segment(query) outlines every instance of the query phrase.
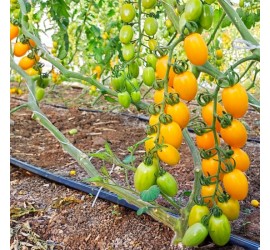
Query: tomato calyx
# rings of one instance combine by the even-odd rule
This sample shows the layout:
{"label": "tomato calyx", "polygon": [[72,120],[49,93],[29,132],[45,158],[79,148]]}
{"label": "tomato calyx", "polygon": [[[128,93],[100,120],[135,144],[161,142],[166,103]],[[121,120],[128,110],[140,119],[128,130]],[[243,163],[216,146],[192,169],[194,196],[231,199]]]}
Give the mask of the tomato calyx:
{"label": "tomato calyx", "polygon": [[172,63],[173,70],[176,74],[180,74],[187,71],[188,69],[188,67],[187,60],[185,61],[176,61],[173,65]]}
{"label": "tomato calyx", "polygon": [[166,93],[165,95],[165,99],[166,103],[172,106],[180,102],[179,95],[178,93]]}
{"label": "tomato calyx", "polygon": [[231,87],[238,83],[240,79],[239,75],[232,69],[229,69],[225,74],[225,76],[218,79],[217,84],[218,86],[222,88],[226,88]]}
{"label": "tomato calyx", "polygon": [[213,150],[215,148],[211,148],[207,150],[203,149],[200,151],[200,155],[202,159],[209,159],[214,156],[216,155],[216,150],[217,149]]}
{"label": "tomato calyx", "polygon": [[220,123],[222,128],[226,128],[230,126],[231,126],[231,124],[233,120],[233,116],[230,114],[223,111],[222,113],[223,113],[222,117],[218,116],[217,118]]}
{"label": "tomato calyx", "polygon": [[159,90],[164,89],[164,79],[156,79],[157,80],[153,83],[152,87],[156,90]]}
{"label": "tomato calyx", "polygon": [[224,193],[219,196],[218,195],[218,200],[220,203],[224,203],[228,202],[231,197],[228,193],[224,192]]}
{"label": "tomato calyx", "polygon": [[205,106],[213,100],[214,98],[213,94],[211,94],[207,92],[206,93],[202,93],[198,94],[197,98],[196,99],[198,104],[203,107]]}
{"label": "tomato calyx", "polygon": [[172,122],[173,120],[171,115],[165,114],[161,114],[159,117],[159,119],[160,123],[164,124],[168,124]]}
{"label": "tomato calyx", "polygon": [[154,54],[158,59],[163,57],[167,55],[168,53],[168,49],[159,47],[158,45],[153,52]]}
{"label": "tomato calyx", "polygon": [[158,115],[156,114],[160,113],[161,108],[160,105],[155,104],[151,104],[149,105],[147,110],[150,115]]}
{"label": "tomato calyx", "polygon": [[223,213],[221,209],[217,206],[214,206],[211,210],[212,217],[213,216],[219,218]]}
{"label": "tomato calyx", "polygon": [[154,159],[152,154],[148,153],[150,154],[146,154],[143,161],[146,166],[151,166],[153,163],[153,159]]}
{"label": "tomato calyx", "polygon": [[188,22],[186,22],[183,27],[181,32],[182,32],[183,35],[187,36],[193,33],[196,33],[198,29],[198,26],[196,22],[192,21]]}

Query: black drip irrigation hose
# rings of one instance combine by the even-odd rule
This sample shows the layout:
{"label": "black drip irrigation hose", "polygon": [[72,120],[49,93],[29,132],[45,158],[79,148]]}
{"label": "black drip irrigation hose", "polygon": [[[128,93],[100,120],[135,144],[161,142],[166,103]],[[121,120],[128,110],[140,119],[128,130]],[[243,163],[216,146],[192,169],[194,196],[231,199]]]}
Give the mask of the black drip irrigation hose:
{"label": "black drip irrigation hose", "polygon": [[[134,115],[126,113],[120,112],[112,112],[110,113],[117,114],[123,116],[131,117],[137,119],[141,120],[142,121],[149,122],[149,117],[144,115]],[[89,112],[94,113],[104,113],[104,111],[100,110],[85,108],[80,108],[79,106],[78,110],[81,111]],[[44,103],[45,105],[57,108],[64,109],[68,109],[68,107],[58,104],[50,104]],[[249,142],[260,143],[260,139],[258,138],[248,138],[247,141]],[[26,100],[19,98],[12,97],[14,98],[14,99],[22,101],[26,101]],[[190,128],[187,128],[188,131],[192,133],[194,133],[194,130]]]}
{"label": "black drip irrigation hose", "polygon": [[[24,169],[30,172],[38,175],[47,179],[74,189],[90,194],[94,195],[99,197],[103,199],[123,206],[132,210],[137,211],[139,208],[127,202],[123,199],[119,199],[116,195],[103,189],[95,187],[64,177],[57,175],[51,172],[32,165],[28,163],[18,160],[15,158],[11,157],[10,160],[11,165]],[[256,242],[247,239],[233,234],[231,234],[229,244],[240,246],[248,250],[255,250],[260,249],[260,244]],[[179,215],[174,215],[177,216]]]}

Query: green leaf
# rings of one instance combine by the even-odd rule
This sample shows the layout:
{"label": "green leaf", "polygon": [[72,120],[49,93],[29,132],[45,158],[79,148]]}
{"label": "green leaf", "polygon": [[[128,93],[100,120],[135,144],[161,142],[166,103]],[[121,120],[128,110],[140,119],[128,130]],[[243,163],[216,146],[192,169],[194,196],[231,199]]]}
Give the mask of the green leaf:
{"label": "green leaf", "polygon": [[107,14],[108,17],[111,17],[115,15],[115,12],[112,8]]}
{"label": "green leaf", "polygon": [[108,177],[110,176],[110,175],[106,167],[104,166],[102,166],[100,170],[102,174]]}
{"label": "green leaf", "polygon": [[221,17],[223,12],[222,9],[215,9],[213,15],[213,24],[216,25],[219,21]]}
{"label": "green leaf", "polygon": [[96,176],[89,178],[85,179],[86,182],[103,182],[103,178],[100,176]]}
{"label": "green leaf", "polygon": [[138,209],[136,213],[137,213],[138,216],[142,215],[142,214],[147,212],[149,208],[146,206],[147,207],[142,207]]}
{"label": "green leaf", "polygon": [[149,202],[153,201],[157,199],[160,193],[160,190],[158,186],[156,185],[151,186],[148,190],[143,190],[145,191],[141,192],[140,197],[143,201]]}
{"label": "green leaf", "polygon": [[59,49],[58,57],[60,60],[64,59],[67,55],[67,51],[66,51],[64,46],[61,46]]}
{"label": "green leaf", "polygon": [[136,157],[132,155],[128,155],[124,158],[123,163],[128,164],[135,161]]}
{"label": "green leaf", "polygon": [[191,191],[184,191],[183,194],[183,196],[185,196],[189,197],[191,195]]}
{"label": "green leaf", "polygon": [[118,101],[113,98],[107,95],[103,97],[105,98],[105,100],[112,103],[116,103]]}

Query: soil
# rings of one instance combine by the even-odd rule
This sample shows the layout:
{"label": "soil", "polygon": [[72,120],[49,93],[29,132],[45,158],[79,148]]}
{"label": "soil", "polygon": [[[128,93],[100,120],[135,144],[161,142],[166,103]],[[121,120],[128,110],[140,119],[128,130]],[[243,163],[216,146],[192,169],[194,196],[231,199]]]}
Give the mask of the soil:
{"label": "soil", "polygon": [[[52,182],[11,165],[10,201],[11,211],[11,249],[156,249],[180,249],[169,245],[174,234],[170,229],[145,214],[139,216],[132,210],[101,199],[94,201],[95,197]],[[94,112],[80,111],[77,107],[85,107],[92,108],[92,100],[88,96],[82,95],[81,89],[68,87],[59,92],[57,88],[50,92],[44,101],[40,105],[41,109],[53,124],[69,139],[72,144],[84,152],[89,153],[103,150],[105,142],[109,142],[111,149],[122,160],[129,154],[127,148],[145,137],[146,122],[134,117],[125,116],[118,113],[120,108],[111,106],[116,110],[115,114],[111,112],[101,103],[94,106],[104,112]],[[10,153],[12,157],[21,160],[63,176],[82,181],[87,178],[86,172],[66,153],[62,149],[59,143],[48,131],[31,118],[31,111],[22,109],[11,115]],[[232,227],[232,233],[257,242],[260,240],[260,209],[250,205],[252,199],[260,200],[260,144],[256,142],[248,142],[243,149],[248,153],[251,160],[251,166],[246,173],[249,181],[249,193],[247,198],[240,202],[241,210],[239,219],[231,223]],[[188,199],[183,195],[192,188],[193,180],[193,167],[191,154],[187,146],[184,142],[180,149],[181,155],[180,163],[172,167],[165,167],[179,182],[179,192],[177,197],[183,197],[183,203]],[[250,109],[244,120],[249,127],[249,138],[259,138],[259,114]],[[125,174],[116,165],[110,175],[122,185],[125,185]],[[10,107],[13,108],[25,102],[27,94],[11,97]],[[241,247],[229,245],[221,248],[216,248],[210,241],[205,243],[202,249],[243,249]],[[97,159],[93,158],[92,162],[98,170],[105,165],[110,173],[112,166]],[[144,153],[142,145],[136,152],[136,165],[142,160]],[[67,109],[52,107],[52,99],[54,104],[61,104],[69,107]],[[79,131],[75,135],[69,135],[69,130],[75,128]],[[139,112],[133,110],[123,111],[132,114]],[[71,175],[70,170],[75,170],[77,175]],[[132,186],[132,174],[128,178]],[[161,204],[168,206],[166,202],[160,200]],[[72,103],[66,100],[79,100]],[[193,108],[192,104],[188,104]]]}

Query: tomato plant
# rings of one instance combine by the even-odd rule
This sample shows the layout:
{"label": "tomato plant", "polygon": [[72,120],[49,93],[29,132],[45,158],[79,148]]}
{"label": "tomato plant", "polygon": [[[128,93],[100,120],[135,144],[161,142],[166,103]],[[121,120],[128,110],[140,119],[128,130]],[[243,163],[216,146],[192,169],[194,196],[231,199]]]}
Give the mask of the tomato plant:
{"label": "tomato plant", "polygon": [[[10,36],[11,46],[11,73],[20,75],[19,84],[25,84],[27,91],[36,91],[28,96],[28,106],[34,113],[35,118],[55,136],[67,152],[72,155],[91,177],[94,185],[105,188],[139,207],[138,214],[146,212],[172,229],[175,233],[173,244],[182,243],[187,246],[196,246],[202,243],[209,232],[210,236],[215,244],[222,246],[228,242],[231,228],[228,220],[237,220],[240,210],[239,201],[246,198],[249,184],[246,176],[253,171],[249,168],[251,160],[243,148],[248,138],[247,127],[237,118],[243,118],[250,106],[259,111],[260,105],[258,101],[251,92],[258,88],[259,76],[260,46],[252,32],[254,27],[259,23],[258,6],[251,0],[247,3],[239,2],[242,7],[237,9],[225,0],[213,0],[161,1],[152,0],[126,1],[78,1],[14,1],[11,4]],[[119,184],[113,175],[107,174],[107,165],[100,171],[85,157],[80,157],[84,154],[72,144],[64,144],[64,137],[45,116],[41,116],[37,101],[44,99],[45,88],[50,87],[50,92],[61,86],[54,86],[64,81],[83,84],[82,97],[86,92],[91,100],[90,106],[107,100],[109,105],[101,105],[106,110],[116,110],[120,108],[129,108],[129,112],[149,114],[149,121],[144,138],[132,146],[128,147],[128,155],[123,160],[111,151],[109,143],[104,146],[104,152],[93,153],[93,157],[116,164],[126,176],[124,188]],[[184,161],[194,166],[194,184],[189,197],[181,199],[185,191],[178,189],[177,177],[162,170],[172,165],[176,170],[181,163],[180,153]],[[48,31],[40,23],[44,20],[53,33],[50,37],[51,48],[45,48],[41,34]],[[252,49],[239,49],[234,42],[236,30],[241,32],[236,36],[252,46]],[[163,206],[165,199],[181,217],[181,221],[167,213],[167,208]],[[181,147],[183,141],[190,149],[193,161],[186,155],[182,156]],[[11,93],[22,93],[20,87],[10,89]],[[190,135],[192,129],[197,135],[192,139]],[[129,174],[133,177],[134,183],[130,182]],[[153,163],[149,162],[148,158],[153,158]],[[209,228],[205,225],[209,218]],[[135,166],[136,162],[140,162],[139,167]]]}

